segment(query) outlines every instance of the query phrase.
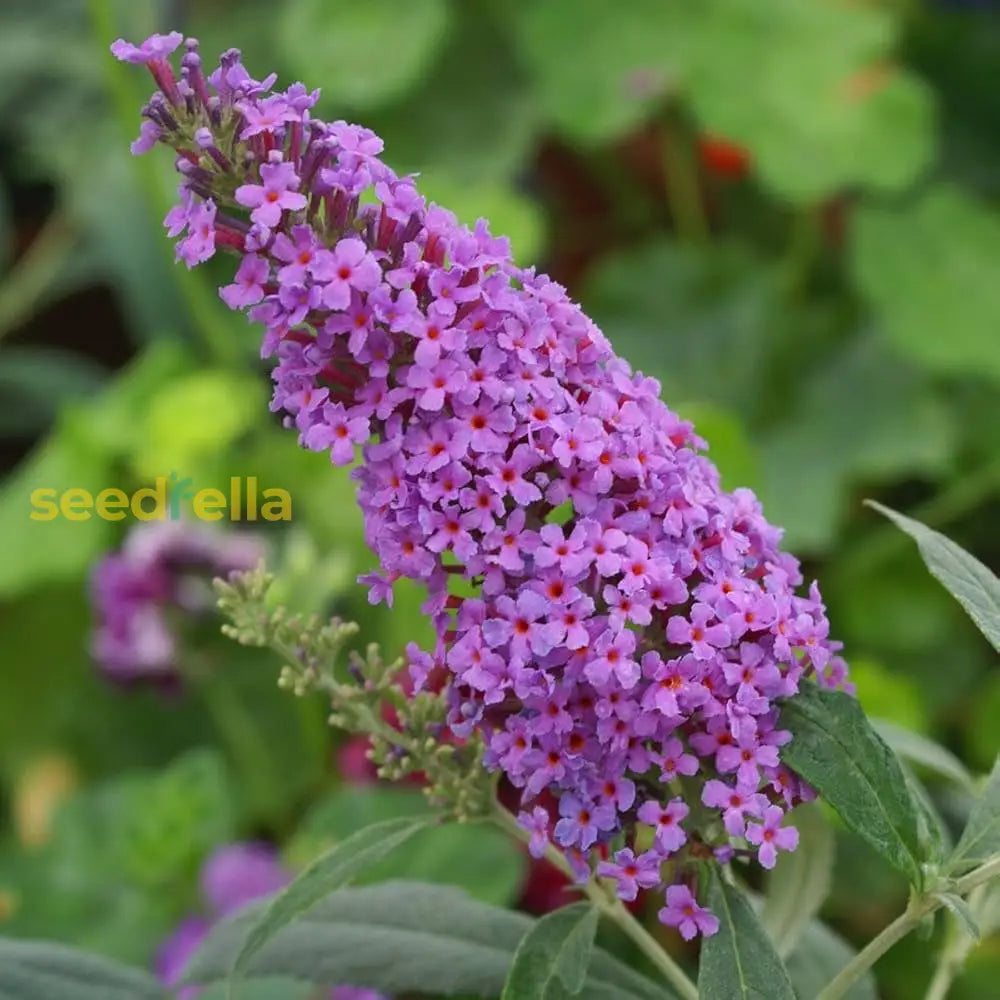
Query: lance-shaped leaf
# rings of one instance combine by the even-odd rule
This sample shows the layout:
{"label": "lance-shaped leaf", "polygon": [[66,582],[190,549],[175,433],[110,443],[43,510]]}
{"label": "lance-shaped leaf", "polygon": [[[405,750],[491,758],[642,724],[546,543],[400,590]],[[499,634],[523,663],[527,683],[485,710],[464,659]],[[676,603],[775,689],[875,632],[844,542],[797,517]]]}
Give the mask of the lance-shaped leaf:
{"label": "lance-shaped leaf", "polygon": [[747,898],[738,890],[724,882],[717,871],[712,870],[708,903],[720,922],[718,933],[705,939],[702,947],[698,983],[699,997],[733,1000],[797,1000],[786,970],[765,930],[758,920]]}
{"label": "lance-shaped leaf", "polygon": [[[375,886],[345,888],[333,893],[292,924],[285,926],[249,960],[247,985],[263,979],[285,977],[322,986],[346,982],[392,995],[414,992],[436,997],[500,996],[519,945],[536,922],[524,914],[479,902],[455,887],[392,880]],[[671,1000],[677,994],[649,980],[599,948],[594,948],[579,1000]],[[224,979],[250,925],[258,918],[261,907],[255,906],[216,926],[185,972],[187,984],[212,984]]]}
{"label": "lance-shaped leaf", "polygon": [[231,994],[253,955],[282,928],[290,924],[316,904],[343,886],[365,868],[377,862],[430,823],[429,817],[403,817],[371,825],[359,831],[309,866],[285,889],[273,898],[249,931],[232,967]]}
{"label": "lance-shaped leaf", "polygon": [[929,738],[886,720],[872,718],[871,722],[876,731],[899,756],[928,769],[952,781],[964,790],[970,792],[974,792],[974,779],[959,759],[947,749]]}
{"label": "lance-shaped leaf", "polygon": [[598,911],[591,903],[578,903],[554,911],[537,921],[526,934],[519,945],[500,1000],[560,1000],[565,997],[578,995],[583,988],[591,958],[598,919]]}
{"label": "lance-shaped leaf", "polygon": [[959,602],[982,633],[996,650],[1000,651],[1000,580],[981,562],[945,536],[920,523],[876,502],[869,500],[867,504],[891,520],[916,541],[921,555],[929,570]]}
{"label": "lance-shaped leaf", "polygon": [[872,727],[857,701],[843,692],[821,689],[812,683],[802,683],[799,693],[782,704],[781,725],[792,733],[792,741],[782,749],[782,759],[824,797],[847,825],[915,884],[920,884],[924,850],[921,844],[919,812],[897,758]]}
{"label": "lance-shaped leaf", "polygon": [[986,860],[1000,851],[1000,758],[999,756],[987,782],[974,804],[965,828],[947,864],[948,869],[952,871],[973,866]]}
{"label": "lance-shaped leaf", "polygon": [[147,972],[114,963],[104,958],[73,948],[48,942],[8,939],[0,939],[0,999],[5,1000],[167,1000],[167,993]]}

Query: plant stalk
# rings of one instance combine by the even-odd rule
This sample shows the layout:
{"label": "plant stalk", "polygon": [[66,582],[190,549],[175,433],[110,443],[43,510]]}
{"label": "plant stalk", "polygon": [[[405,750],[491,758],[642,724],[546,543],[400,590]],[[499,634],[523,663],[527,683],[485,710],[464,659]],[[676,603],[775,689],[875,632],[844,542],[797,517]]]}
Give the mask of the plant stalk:
{"label": "plant stalk", "polygon": [[[617,897],[612,897],[601,883],[592,878],[579,888],[590,899],[602,914],[618,926],[640,949],[671,985],[682,1000],[698,1000],[698,989],[683,970],[632,915]],[[514,817],[498,803],[494,802],[492,817],[498,826],[519,840],[526,842],[531,838],[519,825]],[[562,853],[550,843],[546,845],[545,855],[546,859],[575,882],[576,878]]]}
{"label": "plant stalk", "polygon": [[[918,926],[925,917],[940,908],[943,904],[941,899],[933,895],[925,895],[912,898],[905,911],[891,923],[844,967],[832,981],[821,991],[815,1000],[841,1000],[853,984],[894,945]],[[951,883],[949,890],[956,895],[965,896],[979,886],[987,883],[1000,876],[1000,854],[993,856],[979,867]]]}

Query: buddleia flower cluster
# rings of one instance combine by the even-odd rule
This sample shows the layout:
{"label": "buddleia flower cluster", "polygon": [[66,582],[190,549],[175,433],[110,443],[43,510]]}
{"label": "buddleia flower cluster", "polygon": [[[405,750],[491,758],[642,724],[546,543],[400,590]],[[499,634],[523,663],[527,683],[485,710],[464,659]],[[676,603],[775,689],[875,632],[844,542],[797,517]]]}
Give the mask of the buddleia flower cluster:
{"label": "buddleia flower cluster", "polygon": [[96,622],[90,646],[94,660],[106,676],[120,683],[151,683],[170,686],[180,681],[179,667],[184,656],[182,633],[174,619],[193,619],[215,610],[211,578],[252,568],[263,556],[261,541],[246,533],[213,531],[206,526],[183,520],[167,520],[136,523],[119,550],[104,556],[95,566],[89,586]]}
{"label": "buddleia flower cluster", "polygon": [[176,34],[112,46],[117,57],[149,67],[159,89],[147,106],[136,153],[163,144],[176,151],[181,199],[165,220],[180,257],[191,267],[224,250],[238,257],[234,280],[219,290],[224,301],[264,328],[261,355],[274,360],[272,405],[305,448],[328,454],[335,465],[358,463],[353,473],[376,570],[364,578],[372,601],[390,603],[400,577],[423,583],[437,639],[433,649],[407,651],[415,686],[444,685],[451,734],[485,740],[485,764],[518,790],[520,819],[538,852],[554,842],[582,880],[595,873],[616,880],[619,897],[632,900],[640,889],[665,891],[661,920],[689,937],[717,926],[691,893],[699,860],[754,856],[767,868],[798,840],[783,816],[811,792],[782,762],[781,701],[794,696],[805,677],[827,686],[843,686],[846,674],[816,585],[801,593],[802,575],[749,489],[725,492],[692,427],[660,402],[658,382],[632,370],[560,285],[535,270],[514,265],[506,239],[493,237],[485,220],[468,229],[384,163],[380,138],[366,127],[313,116],[318,93],[296,83],[282,91],[251,77],[234,49],[206,76],[195,40],[185,42],[178,76],[167,61],[182,39]]}

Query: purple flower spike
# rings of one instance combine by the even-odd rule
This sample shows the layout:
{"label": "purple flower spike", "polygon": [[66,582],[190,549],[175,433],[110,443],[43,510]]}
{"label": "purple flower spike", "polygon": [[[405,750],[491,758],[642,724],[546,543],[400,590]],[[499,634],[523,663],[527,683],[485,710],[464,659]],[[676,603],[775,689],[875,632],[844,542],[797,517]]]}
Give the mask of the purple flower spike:
{"label": "purple flower spike", "polygon": [[[601,865],[626,899],[649,882],[669,855],[671,879],[682,880],[708,856],[726,859],[754,844],[765,866],[795,838],[780,819],[813,792],[782,763],[782,705],[805,682],[846,688],[846,670],[816,586],[803,593],[803,576],[750,490],[725,491],[693,428],[663,405],[658,382],[633,370],[557,282],[512,260],[506,240],[493,237],[485,220],[467,229],[445,208],[425,202],[412,177],[399,177],[381,160],[382,141],[367,127],[313,117],[315,97],[299,83],[281,92],[251,78],[232,49],[183,108],[152,101],[145,113],[177,155],[183,194],[167,222],[189,264],[213,251],[234,251],[240,264],[221,297],[264,327],[261,354],[274,359],[272,406],[305,448],[326,453],[338,466],[351,463],[366,533],[378,565],[360,577],[372,602],[390,602],[397,580],[422,584],[436,636],[431,649],[406,649],[415,688],[443,682],[454,737],[483,739],[485,766],[501,773],[519,799],[513,806],[536,854],[554,841],[580,881]],[[663,916],[686,936],[714,931],[713,918],[678,884],[670,888]],[[655,831],[648,859],[635,844],[638,825]],[[184,64],[193,94],[201,77],[189,45]],[[559,816],[550,823],[548,803],[558,803]]]}

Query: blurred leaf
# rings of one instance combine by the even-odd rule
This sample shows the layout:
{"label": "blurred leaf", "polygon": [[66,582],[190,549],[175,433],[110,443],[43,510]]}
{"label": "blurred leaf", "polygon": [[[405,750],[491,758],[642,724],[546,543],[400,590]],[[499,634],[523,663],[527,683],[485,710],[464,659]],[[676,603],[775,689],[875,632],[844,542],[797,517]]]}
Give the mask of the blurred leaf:
{"label": "blurred leaf", "polygon": [[714,403],[679,403],[675,409],[679,416],[693,423],[697,434],[707,442],[709,456],[720,472],[723,487],[730,491],[742,486],[758,491],[760,480],[760,458],[741,421],[737,416]]}
{"label": "blurred leaf", "polygon": [[235,836],[234,812],[225,765],[216,750],[196,750],[184,755],[163,772],[124,780],[119,789],[119,815],[113,835],[119,850],[125,876],[135,884],[153,888],[193,877],[200,862],[214,848]]}
{"label": "blurred leaf", "polygon": [[[286,927],[253,958],[248,982],[259,976],[291,975],[323,985],[346,981],[396,995],[411,991],[446,996],[499,996],[517,945],[534,922],[527,915],[473,901],[456,888],[395,880],[377,886],[341,889],[315,906],[303,918]],[[586,1000],[661,1000],[674,994],[642,977],[604,951],[595,949],[581,999]],[[253,907],[236,918],[217,925],[186,971],[186,981],[199,984],[224,979],[259,908]]]}
{"label": "blurred leaf", "polygon": [[212,455],[230,446],[240,436],[256,424],[265,410],[265,391],[263,383],[251,376],[218,369],[196,372],[168,382],[152,394],[146,406],[140,441],[135,459],[136,469],[142,477],[150,478],[176,471],[183,476],[206,454]]}
{"label": "blurred leaf", "polygon": [[[41,489],[60,495],[69,488],[83,489],[92,494],[119,484],[110,480],[115,461],[133,444],[137,412],[142,412],[154,387],[185,363],[178,350],[164,346],[143,355],[122,372],[95,401],[65,407],[53,431],[0,486],[0,544],[6,556],[0,563],[0,598],[21,593],[42,583],[78,579],[98,554],[108,547],[114,525],[93,515],[78,522],[58,515],[48,520],[32,520],[32,492]],[[53,501],[53,494],[39,500]]]}
{"label": "blurred leaf", "polygon": [[910,184],[929,163],[934,151],[934,105],[930,89],[914,75],[890,62],[897,29],[892,15],[886,10],[825,0],[804,4],[796,0],[714,0],[692,8],[688,18],[689,70],[685,84],[693,107],[705,129],[749,148],[759,177],[777,194],[802,204],[816,201],[844,187],[857,184],[894,191]]}
{"label": "blurred leaf", "polygon": [[0,493],[0,546],[5,556],[0,562],[0,597],[8,597],[24,592],[40,583],[78,578],[97,555],[108,546],[113,527],[111,523],[93,516],[83,521],[70,520],[57,514],[51,520],[33,520],[30,515],[37,510],[43,514],[56,508],[36,507],[31,497],[36,490],[49,490],[49,494],[35,499],[54,505],[56,496],[71,488],[83,489],[94,495],[109,485],[110,461],[108,456],[81,440],[70,411],[62,414],[52,435],[34,450],[3,483]]}
{"label": "blurred leaf", "polygon": [[559,1000],[578,995],[583,988],[591,958],[598,921],[598,911],[591,902],[580,902],[556,910],[540,918],[528,931],[518,946],[500,1000]]}
{"label": "blurred leaf", "polygon": [[626,9],[597,0],[532,0],[517,5],[514,22],[523,54],[533,76],[541,109],[564,134],[581,143],[593,143],[622,135],[648,117],[676,82],[685,52],[685,17],[677,7],[654,0],[633,0]]}
{"label": "blurred leaf", "polygon": [[925,767],[950,780],[965,790],[973,791],[974,785],[973,778],[960,760],[944,747],[929,738],[881,718],[871,718],[872,724],[876,731],[897,754],[915,764]]}
{"label": "blurred leaf", "polygon": [[[375,883],[398,878],[454,885],[465,890],[475,899],[499,905],[514,903],[526,872],[524,852],[504,833],[483,823],[437,825],[418,832],[384,860],[373,865],[355,880],[360,884]],[[292,847],[294,857],[314,853],[332,843],[341,842],[370,824],[400,817],[419,815],[434,816],[422,792],[417,789],[378,785],[367,787],[343,787],[328,800],[317,804],[307,815]]]}
{"label": "blurred leaf", "polygon": [[96,956],[48,942],[0,939],[0,995],[5,1000],[168,1000],[165,990],[145,971],[117,965]]}
{"label": "blurred leaf", "polygon": [[[314,985],[291,977],[275,977],[249,980],[240,985],[238,1000],[314,1000],[317,996]],[[197,992],[197,1000],[230,1000],[226,984],[218,983]]]}
{"label": "blurred leaf", "polygon": [[918,814],[897,759],[869,723],[857,701],[843,692],[821,689],[812,682],[802,684],[797,695],[782,704],[781,725],[792,733],[792,739],[782,752],[785,763],[805,779],[840,816],[842,820],[914,884],[920,885],[924,858],[919,835]]}
{"label": "blurred leaf", "polygon": [[797,808],[790,816],[791,824],[799,831],[799,844],[795,851],[781,853],[775,867],[768,877],[763,909],[759,917],[779,956],[784,960],[794,951],[806,928],[825,900],[830,889],[835,849],[833,830],[817,805],[808,803]]}
{"label": "blurred leaf", "polygon": [[425,76],[444,42],[449,29],[450,9],[446,0],[418,0],[402,5],[392,0],[367,0],[363,5],[342,0],[290,0],[282,8],[276,32],[284,59],[309,86],[321,85],[337,104],[366,110],[387,103]]}
{"label": "blurred leaf", "polygon": [[775,272],[737,243],[717,243],[708,251],[661,241],[611,256],[596,268],[584,294],[584,304],[618,351],[634,367],[660,380],[666,402],[714,403],[743,416],[750,410],[761,388],[760,383],[776,289]]}
{"label": "blurred leaf", "polygon": [[770,1000],[795,1000],[795,995],[786,970],[746,897],[738,890],[724,882],[717,870],[712,867],[708,906],[719,919],[719,929],[716,934],[705,939],[702,945],[698,977],[698,996],[727,998],[733,1000],[756,1000],[765,996]]}
{"label": "blurred leaf", "polygon": [[234,984],[250,967],[252,958],[284,928],[300,919],[314,906],[331,895],[369,866],[385,857],[428,823],[430,819],[409,817],[384,821],[364,828],[315,861],[287,887],[274,896],[250,928],[233,962],[231,974]]}
{"label": "blurred leaf", "polygon": [[5,347],[0,353],[0,395],[6,404],[0,414],[0,437],[21,437],[41,431],[54,419],[60,407],[69,401],[91,397],[99,391],[108,375],[107,370],[84,354],[39,346]]}
{"label": "blurred leaf", "polygon": [[976,799],[970,817],[957,845],[947,862],[949,870],[965,869],[983,862],[1000,851],[1000,757],[998,757],[988,780]]}
{"label": "blurred leaf", "polygon": [[471,182],[452,175],[445,168],[431,170],[420,178],[420,191],[431,201],[435,201],[455,213],[461,223],[473,227],[480,217],[488,220],[491,233],[496,236],[508,236],[513,256],[518,262],[529,263],[539,255],[543,234],[543,225],[538,206],[534,201],[516,191],[509,182],[484,180]]}
{"label": "blurred leaf", "polygon": [[1000,254],[1000,216],[955,187],[939,185],[915,202],[899,209],[870,205],[861,208],[854,225],[853,274],[858,286],[877,312],[887,336],[900,352],[933,372],[1000,378],[1000,339],[997,335],[995,318],[1000,308],[1000,288],[994,280],[992,263]]}
{"label": "blurred leaf", "polygon": [[[807,926],[796,948],[786,961],[787,970],[799,1000],[813,1000],[844,966],[855,956],[855,952],[841,937],[817,920],[813,920]],[[870,970],[844,994],[844,1000],[879,1000],[874,977]]]}
{"label": "blurred leaf", "polygon": [[[786,544],[795,548],[819,551],[830,544],[842,506],[844,485],[859,478],[879,482],[906,472],[941,473],[950,459],[954,435],[953,423],[938,393],[926,380],[891,357],[872,336],[862,336],[846,348],[838,358],[809,376],[798,410],[764,440],[764,483],[760,497],[772,520],[786,529]],[[844,406],[845,396],[866,401],[864,406]]]}
{"label": "blurred leaf", "polygon": [[873,717],[888,718],[900,729],[905,726],[908,731],[924,732],[928,727],[928,721],[920,686],[914,678],[906,674],[892,672],[877,662],[866,658],[859,657],[851,659],[850,670],[850,680],[856,687],[855,695],[876,728],[892,747],[892,743],[883,733]]}
{"label": "blurred leaf", "polygon": [[[465,0],[452,9],[455,25],[426,79],[415,89],[411,89],[402,101],[374,115],[369,125],[385,140],[387,161],[401,173],[445,171],[456,180],[480,185],[513,177],[525,162],[538,121],[537,111],[503,21],[502,12],[484,0]],[[515,239],[519,259],[530,260],[533,254]],[[487,215],[485,208],[477,210],[479,215]],[[471,198],[463,203],[473,206]]]}
{"label": "blurred leaf", "polygon": [[12,224],[9,203],[5,190],[0,186],[0,273],[10,260],[12,244]]}
{"label": "blurred leaf", "polygon": [[891,520],[914,539],[929,570],[958,601],[978,628],[996,650],[1000,652],[1000,580],[982,563],[944,535],[879,503],[869,500],[867,504]]}
{"label": "blurred leaf", "polygon": [[1000,715],[1000,676],[994,675],[982,681],[972,695],[967,725],[963,726],[964,752],[974,765],[984,770],[990,768],[1000,752],[1000,734],[996,722]]}

